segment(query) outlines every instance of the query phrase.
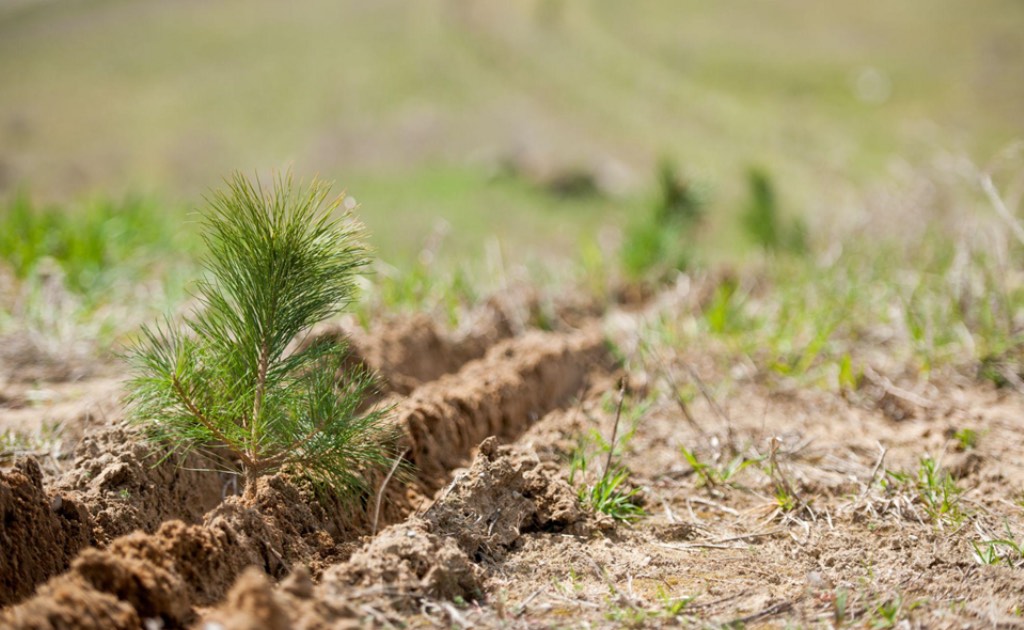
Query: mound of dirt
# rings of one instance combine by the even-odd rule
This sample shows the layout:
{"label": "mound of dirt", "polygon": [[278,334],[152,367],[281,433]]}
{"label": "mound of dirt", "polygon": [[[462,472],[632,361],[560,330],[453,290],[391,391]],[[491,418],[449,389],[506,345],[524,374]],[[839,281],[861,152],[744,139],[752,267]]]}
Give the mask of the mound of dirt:
{"label": "mound of dirt", "polygon": [[468,469],[459,473],[434,504],[422,516],[431,525],[431,531],[457,540],[460,548],[476,561],[500,560],[524,533],[546,531],[585,533],[585,513],[581,510],[576,494],[568,484],[559,478],[556,467],[541,464],[536,454],[498,445],[496,438],[491,437],[480,445],[479,454]]}
{"label": "mound of dirt", "polygon": [[90,540],[89,514],[80,503],[62,494],[49,494],[44,491],[42,473],[37,462],[30,458],[20,458],[9,472],[0,471],[0,595],[0,606],[7,605],[18,601],[31,593],[39,582],[66,569],[71,560]]}
{"label": "mound of dirt", "polygon": [[480,597],[479,571],[452,538],[431,533],[429,524],[414,517],[403,523],[394,525],[380,533],[346,562],[330,570],[324,577],[323,582],[335,590],[342,584],[365,588],[386,586],[397,596],[407,595],[446,599],[458,597],[473,599]]}
{"label": "mound of dirt", "polygon": [[6,627],[28,630],[53,630],[74,628],[78,630],[136,630],[144,626],[133,607],[112,595],[83,587],[79,581],[62,577],[40,587],[37,596],[24,604],[0,613],[0,622]]}
{"label": "mound of dirt", "polygon": [[284,595],[277,595],[267,577],[257,569],[251,568],[245,571],[229,593],[224,607],[230,614],[207,620],[203,627],[219,627],[225,630],[288,630],[294,627],[285,611]]}
{"label": "mound of dirt", "polygon": [[[310,566],[317,570],[336,553],[337,541],[331,535],[331,517],[312,495],[302,491],[280,474],[258,479],[254,498],[248,501],[240,496],[230,497],[206,515],[204,522],[210,527],[230,529],[240,540],[240,544],[255,553],[260,560],[256,565],[275,578],[283,577],[296,565]],[[342,540],[355,537],[356,532],[337,532]]]}
{"label": "mound of dirt", "polygon": [[[247,566],[277,578],[285,577],[293,566],[320,566],[336,552],[336,543],[326,531],[326,526],[308,506],[309,498],[279,475],[260,479],[253,499],[247,502],[242,496],[232,496],[206,515],[202,525],[188,525],[180,521],[167,521],[151,534],[140,531],[113,540],[106,549],[85,549],[72,564],[69,572],[50,581],[33,600],[0,614],[0,627],[59,627],[58,620],[73,619],[78,608],[111,627],[138,627],[138,619],[156,619],[167,626],[176,628],[193,620],[195,606],[208,606],[223,599],[231,585]],[[123,612],[122,607],[109,607],[110,600],[126,605],[135,617],[121,615],[117,624],[112,619]]]}
{"label": "mound of dirt", "polygon": [[215,465],[198,454],[161,459],[164,455],[145,442],[138,431],[119,427],[95,433],[86,437],[76,449],[74,465],[54,483],[55,490],[74,495],[88,508],[94,522],[93,537],[97,544],[105,545],[115,538],[139,529],[151,532],[169,518],[198,523],[206,512],[220,503],[224,492],[224,481],[219,473],[210,471]]}
{"label": "mound of dirt", "polygon": [[0,613],[0,625],[5,627],[38,628],[82,627],[94,622],[94,627],[138,628],[140,620],[156,620],[164,627],[180,627],[192,619],[193,605],[213,602],[224,596],[233,580],[246,566],[260,562],[256,554],[242,544],[237,532],[224,522],[208,527],[169,521],[154,534],[137,532],[115,540],[106,550],[86,549],[72,564],[70,572],[53,579],[41,588],[36,598]]}
{"label": "mound of dirt", "polygon": [[279,630],[327,628],[346,630],[366,627],[354,607],[356,603],[349,597],[351,589],[334,593],[323,592],[314,597],[314,587],[308,573],[300,566],[275,590],[264,573],[254,569],[246,570],[232,589],[223,605],[217,609],[208,613],[197,627],[202,628],[222,628],[226,630]]}
{"label": "mound of dirt", "polygon": [[[421,386],[410,397],[398,400],[393,412],[395,421],[404,433],[404,444],[398,448],[405,451],[415,477],[408,483],[392,483],[387,487],[380,515],[381,525],[398,522],[416,507],[429,503],[429,499],[443,484],[452,470],[465,465],[474,448],[488,436],[514,439],[537,420],[578,394],[590,371],[603,362],[606,356],[603,338],[597,330],[569,334],[549,333],[531,333],[497,344],[481,359],[467,363],[460,371]],[[372,508],[352,510],[351,506],[334,505],[322,498],[318,501],[307,501],[314,514],[336,541],[351,540],[353,532],[367,532],[372,526]],[[375,477],[369,487],[379,487]]]}
{"label": "mound of dirt", "polygon": [[71,561],[80,550],[89,545],[105,546],[117,537],[139,529],[152,532],[163,522],[176,518],[195,523],[221,500],[221,475],[196,469],[209,468],[211,464],[198,455],[163,460],[131,430],[115,428],[87,436],[76,450],[76,458],[72,467],[51,485],[49,492],[43,492],[42,474],[35,460],[23,460],[5,479],[0,488],[0,505],[10,496],[11,522],[2,529],[3,543],[2,557],[14,563],[17,570],[3,574],[14,582],[0,590],[0,604],[12,603],[31,593],[37,584],[67,569]]}

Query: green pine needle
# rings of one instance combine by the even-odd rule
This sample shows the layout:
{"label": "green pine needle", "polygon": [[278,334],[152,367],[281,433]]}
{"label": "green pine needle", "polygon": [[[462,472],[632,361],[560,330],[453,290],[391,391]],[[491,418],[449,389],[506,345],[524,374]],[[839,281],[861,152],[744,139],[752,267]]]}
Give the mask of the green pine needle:
{"label": "green pine needle", "polygon": [[198,282],[196,296],[201,307],[180,326],[170,323],[144,328],[139,342],[128,354],[134,373],[129,385],[132,421],[149,429],[152,438],[169,446],[172,453],[200,449],[232,469],[243,472],[247,492],[253,492],[255,478],[289,467],[343,494],[361,489],[363,471],[388,465],[393,434],[382,411],[360,412],[360,404],[375,385],[372,374],[363,369],[350,369],[339,378],[347,349],[336,344],[295,345],[315,323],[343,311],[353,301],[355,272],[368,263],[360,226],[349,214],[339,221],[332,217],[342,199],[328,202],[329,186],[315,179],[308,187],[296,187],[289,175],[276,181],[271,191],[237,173],[228,182],[228,190],[213,194],[203,226],[208,253],[203,262],[209,277]]}

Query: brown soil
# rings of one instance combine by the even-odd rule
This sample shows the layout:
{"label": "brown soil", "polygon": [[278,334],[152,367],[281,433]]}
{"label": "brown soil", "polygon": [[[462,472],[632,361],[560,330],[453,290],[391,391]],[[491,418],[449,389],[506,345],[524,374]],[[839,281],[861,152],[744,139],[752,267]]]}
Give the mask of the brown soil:
{"label": "brown soil", "polygon": [[557,467],[542,465],[535,454],[498,446],[496,438],[490,437],[480,445],[480,453],[468,469],[460,471],[423,515],[432,530],[457,541],[460,548],[476,562],[493,562],[502,560],[525,532],[559,532],[586,533],[585,515],[572,488],[558,477]]}
{"label": "brown soil", "polygon": [[[611,435],[617,393],[613,378],[596,378],[582,407],[552,411],[505,448],[486,441],[470,468],[460,472],[420,514],[370,540],[359,557],[325,572],[321,583],[297,598],[283,588],[272,591],[277,607],[297,627],[322,627],[334,623],[524,627],[662,627],[693,626],[882,625],[890,614],[903,627],[1019,626],[1015,611],[1024,608],[1020,558],[1004,547],[1000,563],[989,567],[975,560],[972,542],[1024,536],[1018,493],[1024,482],[1024,466],[1014,454],[1020,449],[1024,398],[949,374],[942,389],[909,381],[842,393],[749,382],[709,390],[720,410],[699,395],[687,405],[695,423],[685,420],[677,403],[668,395],[664,366],[632,372],[620,431],[627,434],[620,461],[632,471],[632,483],[642,487],[648,515],[631,527],[585,513],[567,518],[544,516],[578,508],[566,483],[567,458],[583,434]],[[916,475],[923,455],[934,455],[965,492],[957,503],[967,518],[960,525],[931,517],[917,487],[879,484],[889,470]],[[775,464],[799,501],[794,510],[782,511],[773,493],[780,482],[764,465],[751,465],[726,483],[708,487],[679,454],[684,445],[711,465],[724,466],[732,456],[730,442],[749,457],[768,457],[773,437],[778,439]],[[667,357],[682,375],[684,362],[712,383],[723,381],[715,356]],[[418,562],[414,549],[433,549],[430,534],[461,552],[432,563]],[[430,572],[467,577],[464,585],[441,595]],[[978,431],[977,444],[967,450],[952,436],[962,427]],[[238,611],[226,602],[209,619],[233,619]],[[889,409],[893,396],[911,413],[896,420]],[[879,437],[887,451],[880,466]],[[531,480],[539,480],[544,490],[531,489]]]}
{"label": "brown soil", "polygon": [[17,461],[12,469],[5,472],[0,470],[0,594],[0,606],[10,604],[30,594],[37,583],[65,569],[76,554],[89,543],[90,535],[89,515],[80,503],[61,494],[49,494],[44,490],[42,472],[34,459],[24,458]]}
{"label": "brown soil", "polygon": [[[84,506],[88,513],[83,525],[84,541],[69,553],[64,551],[61,538],[34,540],[29,529],[7,531],[12,548],[36,545],[42,548],[35,554],[44,560],[24,571],[16,592],[11,589],[3,603],[11,603],[30,593],[39,582],[66,569],[75,551],[87,544],[104,546],[117,537],[139,529],[152,533],[163,522],[176,518],[194,524],[237,489],[232,476],[211,472],[215,465],[196,454],[161,461],[162,454],[152,452],[135,431],[115,427],[90,434],[76,445],[71,466],[49,483],[55,493],[70,497],[68,505]],[[376,335],[360,335],[362,348],[370,350],[369,365],[389,369],[388,360],[413,355],[427,357],[438,351],[446,360],[437,363],[445,370],[457,369],[462,363],[482,354],[489,341],[510,334],[496,309],[487,309],[473,320],[477,324],[455,337],[443,337],[433,323],[415,318],[382,326]],[[350,540],[370,527],[370,517],[365,510],[353,510],[351,506],[310,500],[311,492],[305,491],[301,497],[289,486],[291,493],[283,504],[302,507],[308,515],[301,527],[325,535],[327,541]],[[95,416],[96,394],[76,399],[74,393],[89,383],[65,384],[53,382],[48,386],[71,394],[66,401],[48,410],[64,418],[58,422],[64,438],[78,439]],[[27,388],[8,389],[7,410],[0,411],[0,424],[14,430],[23,429],[19,414],[32,417],[38,431],[40,412],[25,404]],[[381,523],[398,521],[411,507],[408,499],[392,491],[393,500],[385,503]],[[116,406],[120,397],[120,380],[108,378],[98,390],[105,406]],[[402,376],[406,384],[434,376],[428,370],[438,368],[427,361]],[[42,493],[25,501],[35,501],[35,512],[48,509],[50,499]],[[303,547],[302,558],[313,557],[311,550],[325,547],[326,543]],[[289,543],[270,544],[269,550],[292,544],[288,533],[276,538]],[[222,505],[222,511],[231,511],[232,503]],[[121,417],[120,407],[110,415]]]}
{"label": "brown soil", "polygon": [[151,532],[165,520],[180,519],[189,522],[198,522],[206,512],[220,503],[227,490],[225,476],[210,470],[215,464],[196,454],[167,458],[144,441],[138,431],[122,428],[114,428],[89,435],[75,448],[73,466],[51,484],[54,489],[74,496],[89,509],[93,523],[92,535],[97,545],[105,545],[115,538],[138,529]]}
{"label": "brown soil", "polygon": [[454,540],[435,534],[429,525],[416,516],[407,521],[384,530],[353,555],[350,560],[334,568],[325,574],[322,588],[336,591],[346,586],[369,588],[385,585],[392,589],[391,596],[398,600],[404,595],[410,597],[430,597],[448,599],[457,598],[473,599],[481,597],[480,572]]}
{"label": "brown soil", "polygon": [[64,531],[59,535],[40,535],[40,529],[28,525],[5,527],[5,554],[19,563],[17,586],[6,585],[0,593],[0,601],[12,603],[30,594],[37,584],[67,569],[78,551],[88,545],[105,546],[115,538],[140,529],[152,533],[162,523],[171,519],[199,522],[206,511],[221,503],[223,482],[219,474],[205,471],[211,464],[197,455],[164,459],[138,438],[138,432],[114,427],[88,436],[77,448],[74,466],[43,489],[43,477],[37,461],[25,457],[0,484],[4,495],[18,496],[17,509],[12,508],[12,519],[43,514],[55,525],[44,527],[44,531]]}

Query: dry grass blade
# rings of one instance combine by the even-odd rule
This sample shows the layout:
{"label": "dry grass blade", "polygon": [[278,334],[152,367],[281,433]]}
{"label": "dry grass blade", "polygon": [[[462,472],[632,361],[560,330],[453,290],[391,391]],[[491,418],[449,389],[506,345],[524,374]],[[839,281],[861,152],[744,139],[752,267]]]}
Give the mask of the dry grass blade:
{"label": "dry grass blade", "polygon": [[611,437],[603,474],[606,478],[610,474],[621,416],[624,403],[628,379],[628,376],[623,376],[620,382],[619,394]]}
{"label": "dry grass blade", "polygon": [[1018,219],[1011,213],[998,191],[989,173],[984,173],[979,178],[981,186],[989,201],[1000,217],[1007,225],[1019,243],[1024,244],[1024,227]]}
{"label": "dry grass blade", "polygon": [[403,459],[410,450],[407,448],[397,456],[394,461],[385,478],[382,482],[376,494],[374,513],[372,524],[371,535],[375,536],[378,530],[379,515],[382,502],[385,491],[388,484],[400,466]]}

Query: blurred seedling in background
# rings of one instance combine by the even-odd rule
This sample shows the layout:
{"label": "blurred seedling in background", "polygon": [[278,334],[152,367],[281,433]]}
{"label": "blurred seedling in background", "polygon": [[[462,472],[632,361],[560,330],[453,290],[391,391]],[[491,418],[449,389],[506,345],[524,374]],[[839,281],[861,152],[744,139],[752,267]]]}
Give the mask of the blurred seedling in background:
{"label": "blurred seedling in background", "polygon": [[769,252],[804,254],[808,248],[806,227],[801,221],[794,219],[787,222],[781,214],[774,183],[767,171],[759,168],[748,169],[747,180],[749,198],[743,216],[743,227],[752,242]]}
{"label": "blurred seedling in background", "polygon": [[621,252],[622,265],[627,277],[638,280],[649,276],[653,279],[663,278],[671,272],[686,269],[694,262],[695,234],[702,221],[709,196],[705,189],[680,176],[677,167],[669,160],[663,160],[659,163],[657,196],[649,213],[628,226]]}
{"label": "blurred seedling in background", "polygon": [[956,431],[953,438],[956,440],[959,450],[964,451],[971,450],[977,447],[978,439],[978,433],[973,429],[964,427]]}

